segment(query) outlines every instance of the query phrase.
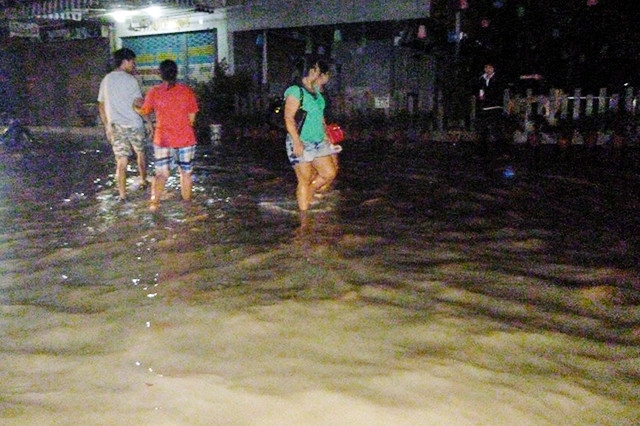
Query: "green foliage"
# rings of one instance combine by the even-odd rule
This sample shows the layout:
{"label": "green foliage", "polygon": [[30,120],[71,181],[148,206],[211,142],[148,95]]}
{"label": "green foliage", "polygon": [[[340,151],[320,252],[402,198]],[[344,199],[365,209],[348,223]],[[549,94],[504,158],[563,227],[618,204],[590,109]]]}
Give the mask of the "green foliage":
{"label": "green foliage", "polygon": [[210,81],[196,85],[195,90],[200,110],[197,119],[197,125],[205,127],[212,123],[224,123],[233,117],[235,113],[235,105],[237,97],[245,96],[254,90],[254,85],[250,76],[244,73],[229,74],[227,64],[224,60],[215,64],[214,69],[214,76]]}

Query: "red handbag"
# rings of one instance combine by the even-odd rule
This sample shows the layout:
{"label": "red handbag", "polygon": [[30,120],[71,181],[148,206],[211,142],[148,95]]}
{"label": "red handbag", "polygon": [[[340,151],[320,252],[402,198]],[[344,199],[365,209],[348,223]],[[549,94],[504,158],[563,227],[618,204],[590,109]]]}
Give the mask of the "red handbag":
{"label": "red handbag", "polygon": [[338,144],[343,141],[345,136],[343,131],[339,125],[335,123],[331,123],[326,126],[326,130],[327,136],[331,144]]}

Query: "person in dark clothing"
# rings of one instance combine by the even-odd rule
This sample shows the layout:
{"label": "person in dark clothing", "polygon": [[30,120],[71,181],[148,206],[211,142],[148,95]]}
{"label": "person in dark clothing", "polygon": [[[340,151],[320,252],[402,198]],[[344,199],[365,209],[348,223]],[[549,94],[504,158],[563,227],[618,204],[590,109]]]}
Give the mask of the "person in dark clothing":
{"label": "person in dark clothing", "polygon": [[33,146],[35,140],[29,129],[21,124],[20,120],[16,119],[10,119],[7,125],[0,125],[0,148],[4,147],[9,150],[17,150],[28,149]]}
{"label": "person in dark clothing", "polygon": [[32,146],[34,139],[28,128],[22,124],[21,120],[16,117],[17,109],[17,101],[18,97],[16,91],[9,75],[0,69],[0,147],[11,150],[29,149]]}
{"label": "person in dark clothing", "polygon": [[481,154],[489,159],[497,157],[506,153],[506,144],[504,126],[505,122],[504,99],[504,91],[506,86],[496,74],[495,69],[493,64],[488,63],[484,67],[484,72],[478,81],[476,94],[478,101],[476,127],[479,140]]}

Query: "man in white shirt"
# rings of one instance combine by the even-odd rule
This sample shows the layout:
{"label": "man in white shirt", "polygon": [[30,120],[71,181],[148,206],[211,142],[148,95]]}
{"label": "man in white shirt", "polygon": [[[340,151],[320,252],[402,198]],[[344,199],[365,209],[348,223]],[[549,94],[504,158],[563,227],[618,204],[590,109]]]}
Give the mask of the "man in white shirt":
{"label": "man in white shirt", "polygon": [[489,159],[496,157],[506,152],[506,140],[504,131],[505,112],[503,107],[504,103],[504,91],[506,86],[495,72],[495,66],[491,63],[487,63],[484,67],[484,72],[478,80],[477,93],[477,99],[478,103],[476,127],[479,139],[481,154]]}
{"label": "man in white shirt", "polygon": [[[145,150],[145,126],[142,118],[133,108],[134,103],[142,103],[143,97],[138,81],[133,75],[136,65],[135,61],[136,55],[131,49],[123,48],[113,53],[116,68],[105,76],[101,83],[98,96],[98,103],[100,118],[105,127],[106,136],[112,147],[116,160],[116,179],[120,202],[126,200],[126,173],[129,156],[135,151],[141,182],[140,187],[144,190],[147,186],[147,180]],[[153,130],[151,122],[147,120],[146,124],[147,130],[150,134]]]}

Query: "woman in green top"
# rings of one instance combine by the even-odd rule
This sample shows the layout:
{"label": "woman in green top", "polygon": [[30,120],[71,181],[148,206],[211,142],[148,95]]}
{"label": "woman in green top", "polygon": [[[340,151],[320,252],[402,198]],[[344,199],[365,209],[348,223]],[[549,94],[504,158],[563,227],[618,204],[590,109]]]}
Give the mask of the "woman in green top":
{"label": "woman in green top", "polygon": [[[284,92],[285,102],[284,120],[287,132],[286,145],[289,160],[293,167],[298,181],[296,192],[297,203],[300,211],[307,211],[315,193],[320,188],[331,183],[335,179],[337,171],[335,164],[331,157],[333,153],[329,142],[326,136],[324,115],[325,101],[321,94],[317,92],[316,83],[321,74],[326,74],[330,71],[328,64],[322,60],[310,61],[310,67],[298,85],[291,86]],[[299,107],[306,112],[306,117],[301,128],[297,128],[295,117]]]}

